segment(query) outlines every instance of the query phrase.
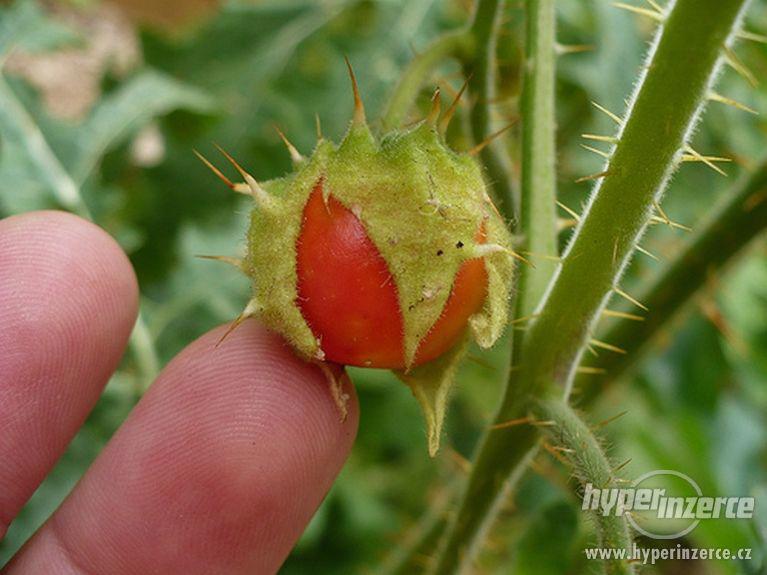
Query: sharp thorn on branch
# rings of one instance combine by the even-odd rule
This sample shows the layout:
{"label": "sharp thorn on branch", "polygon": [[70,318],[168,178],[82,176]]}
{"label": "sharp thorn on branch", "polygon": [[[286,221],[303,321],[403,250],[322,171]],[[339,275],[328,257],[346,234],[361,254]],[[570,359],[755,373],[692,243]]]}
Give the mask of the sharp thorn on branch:
{"label": "sharp thorn on branch", "polygon": [[758,87],[759,82],[754,74],[738,56],[732,48],[725,46],[724,53],[725,62],[739,75],[754,88]]}
{"label": "sharp thorn on branch", "polygon": [[612,155],[608,152],[606,152],[585,144],[580,144],[580,146],[586,150],[596,154],[600,156],[605,159],[609,159]]}
{"label": "sharp thorn on branch", "polygon": [[708,100],[730,106],[742,111],[755,115],[759,115],[758,111],[733,99],[720,94],[714,91],[710,91],[707,96]]}
{"label": "sharp thorn on branch", "polygon": [[603,341],[597,339],[591,338],[590,343],[596,347],[617,353],[622,354],[627,354],[626,350]]}
{"label": "sharp thorn on branch", "polygon": [[193,152],[204,165],[208,168],[226,185],[231,189],[236,191],[235,188],[235,184],[228,178],[215,166],[197,150],[193,150]]}
{"label": "sharp thorn on branch", "polygon": [[217,255],[205,255],[199,254],[194,257],[203,259],[222,262],[235,267],[244,272],[244,261],[243,259],[231,256]]}
{"label": "sharp thorn on branch", "polygon": [[751,41],[764,44],[767,44],[767,36],[759,34],[744,30],[742,30],[736,34],[737,37],[744,40]]}
{"label": "sharp thorn on branch", "polygon": [[586,133],[581,135],[582,138],[597,141],[612,143],[616,143],[619,141],[618,138],[611,136],[607,136],[595,134],[590,134]]}
{"label": "sharp thorn on branch", "polygon": [[600,429],[605,427],[628,414],[628,410],[625,410],[615,415],[605,419],[599,422],[595,425],[595,428]]}
{"label": "sharp thorn on branch", "polygon": [[574,219],[577,221],[580,221],[580,216],[576,212],[560,201],[556,201],[557,206],[564,210],[567,213]]}
{"label": "sharp thorn on branch", "polygon": [[579,45],[567,45],[556,43],[555,46],[555,54],[558,56],[562,56],[593,51],[596,48],[592,45],[581,44]]}
{"label": "sharp thorn on branch", "polygon": [[625,319],[633,321],[645,321],[644,317],[638,315],[620,311],[605,309],[601,312],[603,316],[608,317],[618,318]]}
{"label": "sharp thorn on branch", "polygon": [[469,83],[472,76],[468,74],[461,87],[441,120],[439,124],[439,133],[445,134],[452,119],[460,104],[461,99]]}
{"label": "sharp thorn on branch", "polygon": [[574,183],[582,183],[588,181],[599,179],[607,176],[613,173],[609,169],[604,171],[597,173],[589,175],[576,179]]}
{"label": "sharp thorn on branch", "polygon": [[645,311],[649,311],[649,309],[644,305],[626,292],[614,285],[613,290],[614,292],[628,301],[634,305]]}
{"label": "sharp thorn on branch", "polygon": [[251,299],[244,310],[240,314],[230,325],[218,342],[216,343],[215,347],[218,348],[234,331],[238,327],[246,320],[256,315],[260,306],[255,299]]}
{"label": "sharp thorn on branch", "polygon": [[592,100],[592,105],[600,111],[606,115],[612,120],[619,126],[623,124],[623,120],[616,114],[612,112],[603,106]]}
{"label": "sharp thorn on branch", "polygon": [[479,154],[483,149],[510,129],[517,123],[516,119],[504,127],[488,136],[481,142],[470,149],[466,153],[472,156]]}
{"label": "sharp thorn on branch", "polygon": [[648,17],[658,22],[664,22],[664,13],[660,13],[653,9],[644,8],[621,2],[614,2],[612,5],[617,8],[623,9],[639,15]]}
{"label": "sharp thorn on branch", "polygon": [[647,256],[656,261],[660,261],[660,258],[658,257],[641,246],[637,244],[636,246],[635,244],[635,249],[639,252]]}
{"label": "sharp thorn on branch", "polygon": [[[216,147],[235,168],[244,180],[248,187],[252,196],[263,208],[270,204],[271,200],[270,196],[268,194],[248,172],[244,170],[236,160],[218,144],[214,144]],[[237,191],[237,185],[233,189]]]}

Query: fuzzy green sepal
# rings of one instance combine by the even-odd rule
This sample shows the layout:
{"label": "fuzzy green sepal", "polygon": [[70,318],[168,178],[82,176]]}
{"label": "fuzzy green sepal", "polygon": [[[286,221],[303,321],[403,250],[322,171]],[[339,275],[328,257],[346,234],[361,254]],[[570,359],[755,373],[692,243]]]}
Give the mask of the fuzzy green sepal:
{"label": "fuzzy green sepal", "polygon": [[[304,209],[311,193],[320,182],[325,200],[331,195],[357,216],[387,264],[397,291],[404,329],[403,346],[406,369],[396,375],[409,386],[421,406],[427,423],[429,452],[433,457],[437,453],[448,398],[460,360],[465,356],[471,334],[481,347],[489,347],[501,336],[507,321],[508,300],[513,271],[511,240],[505,224],[488,197],[479,164],[469,155],[457,154],[445,146],[433,126],[423,122],[409,131],[391,132],[378,143],[365,124],[353,123],[339,147],[321,140],[312,156],[298,165],[294,174],[262,184],[269,201],[254,206],[248,237],[248,251],[244,268],[254,281],[253,305],[266,325],[283,335],[306,359],[324,359],[320,344],[298,308],[296,247],[301,231]],[[435,361],[410,369],[421,342],[441,316],[459,270],[466,260],[483,257],[488,280],[487,295],[483,308],[472,316],[462,340]]]}
{"label": "fuzzy green sepal", "polygon": [[511,255],[511,241],[504,220],[495,212],[493,217],[489,217],[486,222],[488,243],[501,245],[510,252],[494,252],[485,257],[485,266],[488,278],[488,293],[482,310],[469,318],[469,325],[475,340],[481,348],[489,348],[502,336],[508,322],[509,299],[514,270],[514,261]]}
{"label": "fuzzy green sepal", "polygon": [[505,226],[487,197],[479,164],[470,156],[455,153],[444,145],[433,126],[423,123],[408,131],[390,133],[378,144],[365,124],[353,123],[338,149],[328,142],[321,142],[311,157],[302,163],[294,174],[264,183],[263,187],[272,199],[268,206],[255,206],[248,236],[247,270],[254,279],[254,296],[263,322],[286,337],[301,354],[309,358],[323,358],[320,346],[303,317],[297,304],[297,280],[295,248],[301,229],[303,210],[315,185],[322,180],[324,197],[332,196],[357,215],[388,266],[398,295],[404,328],[403,343],[406,366],[411,366],[421,342],[441,315],[459,269],[467,259],[484,257],[488,276],[488,295],[483,310],[471,318],[471,329],[481,346],[488,347],[499,337],[505,324],[512,265],[510,252],[479,252],[478,231],[484,222],[487,243],[511,250],[511,242]]}
{"label": "fuzzy green sepal", "polygon": [[[358,216],[389,267],[397,290],[404,327],[404,352],[406,364],[411,366],[421,342],[442,313],[458,270],[465,261],[477,256],[477,233],[484,219],[492,216],[486,202],[481,169],[472,157],[457,154],[445,146],[432,126],[423,123],[409,131],[389,133],[377,147],[361,127],[353,128],[336,153],[330,155],[325,183],[327,191]],[[509,283],[498,293],[492,293],[488,299],[495,300],[486,309],[497,315],[499,299],[506,303]],[[494,224],[488,239],[510,248],[509,236]],[[498,259],[509,258],[508,254],[499,254]]]}
{"label": "fuzzy green sepal", "polygon": [[265,182],[262,186],[273,200],[268,206],[254,205],[247,240],[248,248],[245,264],[246,271],[253,280],[253,299],[258,303],[259,317],[266,326],[283,335],[299,354],[309,359],[323,359],[324,355],[317,340],[302,315],[296,303],[298,298],[296,260],[296,245],[301,229],[303,209],[315,184],[325,172],[328,157],[334,150],[332,143],[321,140],[311,158],[305,161],[299,170],[290,176]]}
{"label": "fuzzy green sepal", "polygon": [[435,456],[439,449],[441,436],[448,399],[455,380],[457,370],[469,347],[469,337],[466,333],[463,338],[447,352],[435,360],[417,367],[407,372],[395,372],[398,378],[408,385],[421,407],[427,426],[428,450],[431,457]]}

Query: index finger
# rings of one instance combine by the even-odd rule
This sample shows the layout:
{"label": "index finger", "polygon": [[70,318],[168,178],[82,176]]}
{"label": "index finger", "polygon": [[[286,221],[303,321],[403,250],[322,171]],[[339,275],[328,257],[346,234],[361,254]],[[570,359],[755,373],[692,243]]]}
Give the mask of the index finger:
{"label": "index finger", "polygon": [[166,367],[65,502],[9,565],[7,574],[48,573],[130,575],[149,573],[189,575],[218,573],[250,575],[276,572],[320,503],[348,455],[356,433],[358,415],[355,394],[348,381],[343,382],[350,399],[348,418],[343,422],[321,370],[299,359],[281,338],[248,319],[219,347],[215,347],[226,328],[215,329],[188,346]]}
{"label": "index finger", "polygon": [[96,225],[64,212],[34,212],[0,220],[0,539],[4,534],[7,526],[58,459],[91,410],[121,357],[137,313],[137,283],[128,259],[114,240]]}

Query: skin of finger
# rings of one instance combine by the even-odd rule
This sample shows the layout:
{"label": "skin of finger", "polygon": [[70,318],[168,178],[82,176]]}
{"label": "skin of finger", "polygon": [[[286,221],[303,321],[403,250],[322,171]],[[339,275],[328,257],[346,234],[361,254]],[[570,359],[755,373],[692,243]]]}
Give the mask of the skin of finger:
{"label": "skin of finger", "polygon": [[65,212],[34,212],[0,220],[0,536],[60,456],[95,404],[103,387],[119,362],[137,314],[138,291],[135,277],[127,257],[108,234],[93,224]]}
{"label": "skin of finger", "polygon": [[193,343],[170,363],[59,511],[24,548],[7,573],[34,573],[46,565],[60,565],[63,573],[107,573],[114,575],[142,573],[183,574],[275,574],[322,500],[345,461],[356,434],[358,417],[356,397],[345,375],[344,388],[349,397],[349,416],[343,423],[321,370],[298,359],[281,339],[249,319],[216,348],[224,328],[215,330]]}

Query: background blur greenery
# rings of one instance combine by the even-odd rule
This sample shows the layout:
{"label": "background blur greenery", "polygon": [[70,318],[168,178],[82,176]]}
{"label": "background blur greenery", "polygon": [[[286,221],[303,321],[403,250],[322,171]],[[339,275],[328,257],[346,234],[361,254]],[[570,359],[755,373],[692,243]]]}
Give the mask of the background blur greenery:
{"label": "background blur greenery", "polygon": [[[347,55],[355,66],[370,117],[375,118],[406,62],[440,32],[463,25],[471,8],[469,0],[317,0],[227,1],[76,0],[40,3],[18,0],[0,5],[0,217],[41,208],[65,208],[92,218],[116,237],[130,256],[142,285],[142,330],[81,433],[0,543],[1,566],[65,496],[127,414],[159,367],[199,334],[236,316],[247,298],[248,284],[234,272],[193,256],[200,253],[235,254],[242,249],[247,200],[232,194],[193,157],[192,148],[212,154],[212,142],[220,143],[262,180],[289,171],[289,159],[272,125],[278,124],[301,150],[309,153],[315,140],[315,113],[326,135],[338,140],[351,116],[351,95],[342,56]],[[610,392],[589,419],[598,421],[628,409],[628,414],[604,429],[616,462],[632,458],[623,474],[632,478],[654,469],[675,469],[691,475],[709,495],[757,496],[756,520],[704,522],[682,543],[697,546],[754,547],[753,562],[664,563],[644,573],[763,573],[767,548],[767,254],[763,238],[723,277],[715,279],[637,372]],[[385,372],[353,370],[363,409],[359,437],[350,462],[282,571],[287,574],[377,573],[387,553],[403,541],[426,509],[440,501],[453,478],[463,475],[474,444],[494,410],[507,357],[502,342],[490,353],[475,352],[462,372],[440,457],[428,459],[421,416],[407,388]],[[576,209],[590,187],[573,180],[599,169],[600,159],[579,147],[580,133],[608,133],[610,121],[590,106],[591,99],[620,112],[641,64],[653,23],[613,7],[608,0],[559,0],[559,42],[585,48],[559,58],[559,197]],[[512,507],[495,529],[478,568],[479,573],[551,574],[592,572],[580,551],[595,540],[570,484],[569,472],[545,453],[538,456]],[[685,165],[675,179],[664,207],[676,220],[692,225],[764,151],[767,140],[767,90],[727,70],[718,90],[762,112],[761,118],[713,103],[693,142],[700,152],[734,157],[725,179],[702,165]],[[516,115],[522,38],[522,0],[510,2],[499,52],[501,100],[491,103],[500,123]],[[685,234],[656,225],[642,245],[662,258],[674,254]],[[767,79],[767,45],[743,43],[737,51],[757,79]],[[432,78],[448,95],[462,83],[457,66],[447,66]],[[748,29],[767,33],[767,0],[752,5]],[[662,264],[640,255],[630,270],[632,281],[654,274]],[[466,146],[458,120],[450,135],[456,147]],[[505,142],[515,158],[517,132]],[[647,547],[664,542],[640,540]]]}

